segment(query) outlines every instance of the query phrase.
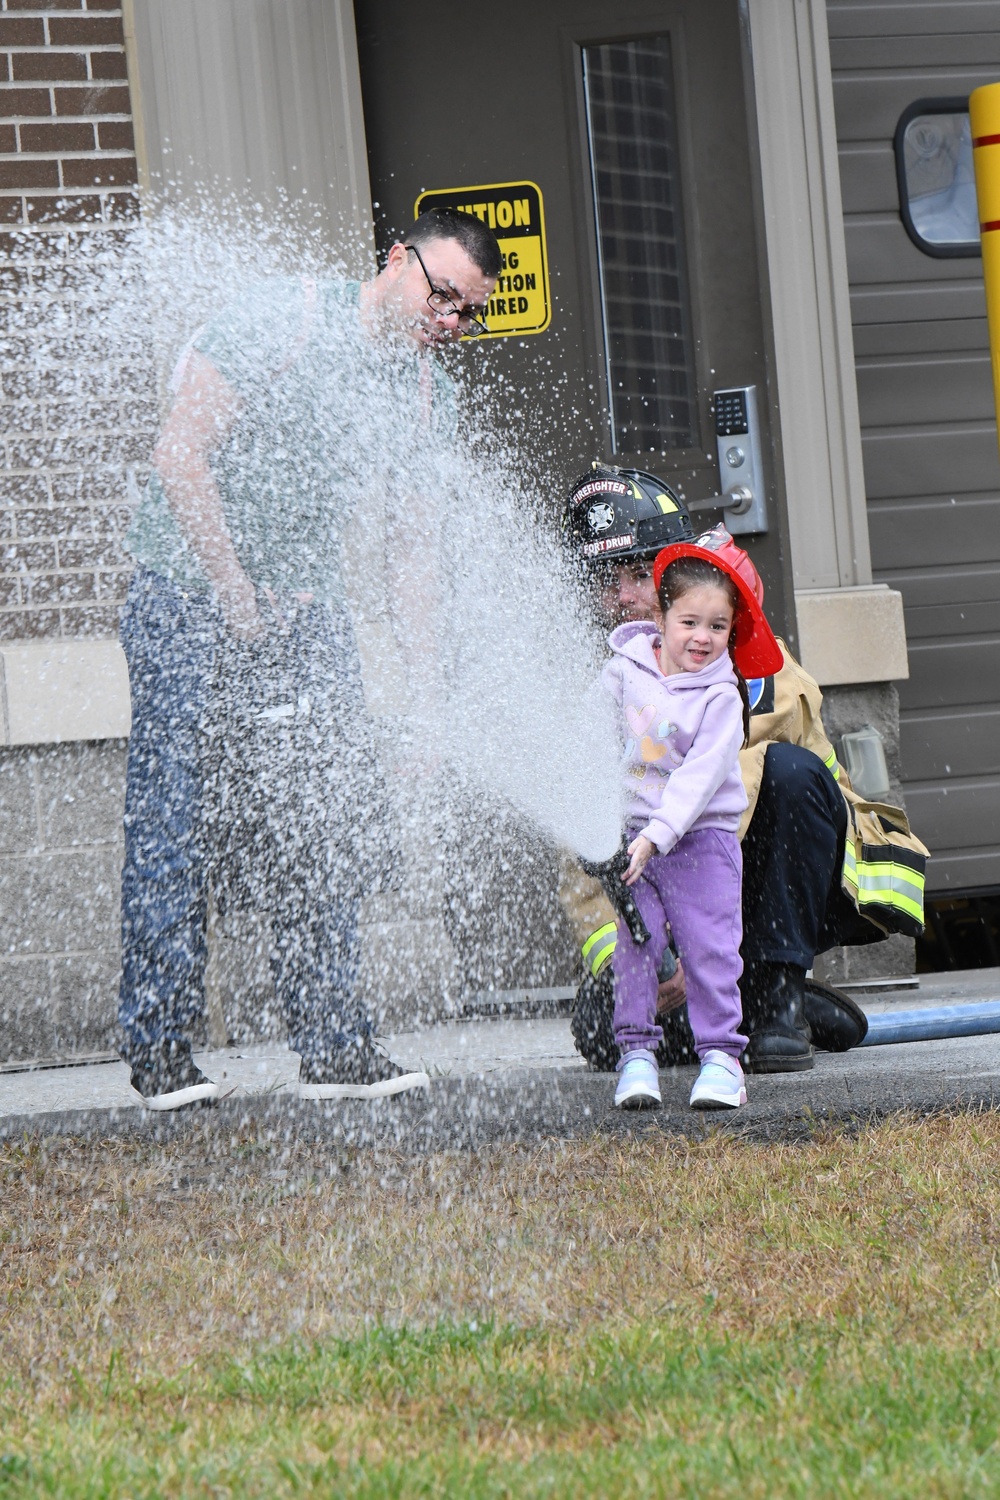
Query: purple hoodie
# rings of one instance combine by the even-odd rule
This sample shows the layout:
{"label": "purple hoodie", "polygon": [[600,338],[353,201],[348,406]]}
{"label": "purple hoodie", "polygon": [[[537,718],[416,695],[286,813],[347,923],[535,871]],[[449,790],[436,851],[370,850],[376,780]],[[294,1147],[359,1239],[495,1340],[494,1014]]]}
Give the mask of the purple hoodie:
{"label": "purple hoodie", "polygon": [[659,630],[649,621],[622,624],[608,638],[614,655],[603,671],[602,682],[620,707],[625,737],[624,769],[627,821],[666,854],[690,830],[711,827],[736,832],[747,802],[737,759],[743,744],[743,706],[728,652],[698,671],[663,675],[658,664]]}

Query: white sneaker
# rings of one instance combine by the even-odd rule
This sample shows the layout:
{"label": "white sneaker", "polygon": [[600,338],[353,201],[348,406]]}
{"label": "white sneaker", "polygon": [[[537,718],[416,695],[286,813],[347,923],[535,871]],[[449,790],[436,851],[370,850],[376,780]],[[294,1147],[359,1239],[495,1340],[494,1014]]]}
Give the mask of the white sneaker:
{"label": "white sneaker", "polygon": [[319,1101],[341,1098],[372,1099],[391,1096],[411,1090],[430,1088],[430,1079],[426,1072],[407,1070],[393,1063],[380,1044],[366,1040],[328,1060],[315,1063],[303,1057],[297,1090],[299,1099]]}
{"label": "white sneaker", "polygon": [[658,1070],[654,1054],[644,1049],[637,1049],[628,1053],[619,1066],[619,1079],[614,1098],[615,1107],[625,1109],[659,1109],[662,1102],[658,1079]]}
{"label": "white sneaker", "polygon": [[211,1105],[233,1090],[210,1079],[193,1062],[190,1046],[187,1042],[160,1041],[137,1055],[131,1068],[130,1081],[145,1108],[152,1111],[174,1111],[193,1104]]}
{"label": "white sneaker", "polygon": [[746,1104],[747,1098],[743,1071],[738,1061],[727,1054],[715,1049],[708,1051],[703,1058],[699,1074],[693,1086],[690,1097],[690,1107],[697,1109],[713,1109],[736,1108]]}
{"label": "white sneaker", "polygon": [[405,1072],[401,1068],[394,1076],[369,1083],[333,1081],[310,1082],[300,1080],[297,1086],[297,1097],[302,1100],[322,1101],[340,1098],[373,1099],[391,1096],[414,1089],[426,1089],[430,1087],[430,1076],[424,1071]]}

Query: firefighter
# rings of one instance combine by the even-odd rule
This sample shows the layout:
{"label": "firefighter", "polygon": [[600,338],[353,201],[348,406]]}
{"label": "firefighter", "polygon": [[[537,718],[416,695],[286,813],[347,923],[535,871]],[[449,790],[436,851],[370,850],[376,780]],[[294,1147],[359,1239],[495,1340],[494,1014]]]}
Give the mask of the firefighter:
{"label": "firefighter", "polygon": [[[817,954],[835,946],[876,942],[895,931],[917,936],[923,927],[923,881],[927,850],[912,834],[901,809],[871,806],[853,792],[822,724],[820,689],[780,642],[784,665],[774,677],[750,681],[751,724],[749,744],[739,758],[749,804],[740,828],[744,863],[741,997],[748,1040],[743,1066],[755,1073],[803,1071],[814,1066],[813,1048],[844,1052],[862,1041],[868,1026],[863,1012],[847,995],[806,977]],[[667,484],[649,473],[594,464],[571,488],[565,516],[566,534],[587,576],[605,619],[614,622],[658,617],[651,561],[664,546],[695,536],[683,504]],[[613,1007],[611,964],[617,933],[614,913],[598,884],[567,858],[563,867],[559,897],[580,941],[586,976],[577,994],[572,1025],[578,1051],[596,1068],[613,1069],[618,1059],[610,1025]],[[683,953],[678,970],[661,985],[659,1019],[665,1033],[659,1056],[661,1066],[694,1059],[693,1041],[683,1008]]]}

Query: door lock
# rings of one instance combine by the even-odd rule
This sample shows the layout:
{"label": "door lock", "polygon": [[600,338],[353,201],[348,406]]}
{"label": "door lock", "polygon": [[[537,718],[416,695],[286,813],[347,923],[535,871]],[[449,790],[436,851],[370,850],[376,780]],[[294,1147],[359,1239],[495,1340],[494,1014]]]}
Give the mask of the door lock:
{"label": "door lock", "polygon": [[755,496],[751,488],[745,485],[739,485],[718,498],[726,502],[725,507],[727,513],[737,517],[747,514],[753,505]]}
{"label": "door lock", "polygon": [[691,503],[686,509],[693,512],[710,509],[723,509],[728,530],[735,535],[767,531],[767,515],[755,386],[715,391],[713,398],[718,462],[724,493]]}

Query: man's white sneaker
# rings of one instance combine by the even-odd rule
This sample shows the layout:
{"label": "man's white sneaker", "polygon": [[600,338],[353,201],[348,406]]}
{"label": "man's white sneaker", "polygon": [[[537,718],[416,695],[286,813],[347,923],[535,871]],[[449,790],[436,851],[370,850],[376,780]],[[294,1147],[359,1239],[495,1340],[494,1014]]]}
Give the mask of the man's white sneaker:
{"label": "man's white sneaker", "polygon": [[320,1061],[303,1058],[297,1090],[299,1099],[319,1101],[343,1098],[376,1099],[430,1086],[429,1076],[424,1071],[408,1071],[393,1063],[377,1043],[367,1040],[327,1060]]}
{"label": "man's white sneaker", "polygon": [[626,1054],[619,1066],[619,1079],[614,1098],[615,1107],[625,1109],[659,1109],[662,1102],[658,1079],[658,1070],[654,1054],[644,1049],[637,1049]]}
{"label": "man's white sneaker", "polygon": [[193,1062],[189,1045],[184,1042],[161,1041],[135,1056],[132,1062],[130,1081],[146,1109],[153,1111],[173,1111],[195,1104],[210,1105],[232,1091],[208,1078]]}
{"label": "man's white sneaker", "polygon": [[395,1076],[370,1083],[298,1081],[298,1097],[303,1100],[330,1100],[338,1098],[372,1099],[390,1096],[411,1090],[428,1088],[430,1084],[429,1074],[421,1071],[407,1072],[399,1069]]}
{"label": "man's white sneaker", "polygon": [[713,1049],[705,1054],[698,1077],[693,1086],[690,1097],[690,1107],[696,1109],[715,1109],[736,1108],[746,1104],[747,1098],[743,1071],[738,1061],[727,1054]]}

